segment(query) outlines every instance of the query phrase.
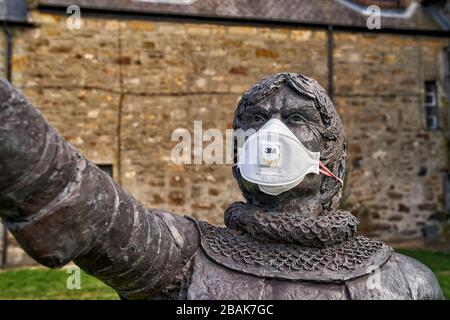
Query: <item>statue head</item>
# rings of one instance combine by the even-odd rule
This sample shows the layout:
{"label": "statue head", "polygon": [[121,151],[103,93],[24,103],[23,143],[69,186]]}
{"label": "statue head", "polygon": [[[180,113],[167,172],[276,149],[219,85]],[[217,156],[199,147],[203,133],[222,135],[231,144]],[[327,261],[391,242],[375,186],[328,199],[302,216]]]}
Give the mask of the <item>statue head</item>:
{"label": "statue head", "polygon": [[[240,100],[235,112],[233,124],[234,131],[240,129],[244,131],[251,129],[258,130],[268,121],[275,118],[283,122],[308,150],[315,152],[320,152],[320,159],[331,171],[338,178],[343,179],[345,168],[346,146],[343,128],[340,118],[325,91],[316,81],[300,74],[288,73],[279,73],[264,78],[247,91]],[[260,191],[259,186],[243,179],[238,168],[233,166],[233,173],[244,196],[249,204],[263,207],[280,208],[285,211],[296,210],[305,203],[313,210],[319,210],[337,208],[341,194],[341,183],[329,177],[310,173],[295,187],[276,196],[269,195]],[[237,150],[235,142],[235,157]]]}

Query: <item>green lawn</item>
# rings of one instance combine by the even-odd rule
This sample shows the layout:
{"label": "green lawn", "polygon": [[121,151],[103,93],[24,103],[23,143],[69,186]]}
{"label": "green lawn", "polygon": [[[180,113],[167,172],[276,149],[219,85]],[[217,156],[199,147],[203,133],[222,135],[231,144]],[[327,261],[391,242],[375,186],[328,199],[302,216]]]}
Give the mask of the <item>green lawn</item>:
{"label": "green lawn", "polygon": [[[110,288],[99,281],[83,272],[81,272],[81,290],[74,289],[70,291],[65,285],[70,274],[63,270],[54,270],[42,268],[33,268],[8,271],[0,273],[0,300],[9,299],[100,299],[107,300],[118,299],[118,295]],[[424,263],[434,271],[439,281],[447,299],[450,299],[450,253],[433,252],[422,250],[407,250],[404,249],[396,251],[412,257]]]}
{"label": "green lawn", "polygon": [[42,299],[59,300],[66,299],[89,300],[95,299],[108,300],[119,299],[115,291],[98,280],[81,271],[80,284],[80,289],[67,290],[66,282],[71,275],[63,270],[57,270],[42,268],[34,268],[32,269],[23,269],[4,272],[0,273],[0,300],[11,299]]}

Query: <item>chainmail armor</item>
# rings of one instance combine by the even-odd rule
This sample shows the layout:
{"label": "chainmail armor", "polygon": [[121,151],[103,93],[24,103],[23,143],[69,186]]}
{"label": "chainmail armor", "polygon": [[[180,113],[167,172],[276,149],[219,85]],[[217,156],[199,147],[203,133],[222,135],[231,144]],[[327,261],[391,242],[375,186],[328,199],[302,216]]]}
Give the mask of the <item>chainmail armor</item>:
{"label": "chainmail armor", "polygon": [[356,217],[347,211],[339,210],[325,211],[317,217],[306,215],[301,213],[269,212],[245,203],[238,202],[231,205],[225,212],[225,224],[230,228],[247,232],[254,238],[263,241],[274,241],[300,244],[305,246],[322,247],[339,243],[347,240],[352,239],[356,236],[359,223]]}
{"label": "chainmail armor", "polygon": [[266,242],[258,240],[248,234],[230,229],[213,226],[205,222],[197,222],[201,236],[201,245],[206,255],[215,262],[230,269],[244,273],[267,278],[316,281],[321,282],[339,282],[348,280],[368,274],[384,264],[391,255],[392,249],[381,242],[372,240],[361,236],[333,245],[318,248],[289,243]]}

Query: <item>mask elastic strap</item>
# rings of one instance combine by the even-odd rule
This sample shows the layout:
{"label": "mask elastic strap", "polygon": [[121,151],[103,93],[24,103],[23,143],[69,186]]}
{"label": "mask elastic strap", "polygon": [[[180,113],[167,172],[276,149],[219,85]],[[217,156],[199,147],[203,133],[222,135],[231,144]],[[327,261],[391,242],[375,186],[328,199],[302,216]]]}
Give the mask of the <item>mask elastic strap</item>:
{"label": "mask elastic strap", "polygon": [[341,185],[343,185],[343,181],[332,173],[321,161],[319,163],[320,167],[319,172],[325,175],[326,176],[330,177],[335,179],[341,183]]}

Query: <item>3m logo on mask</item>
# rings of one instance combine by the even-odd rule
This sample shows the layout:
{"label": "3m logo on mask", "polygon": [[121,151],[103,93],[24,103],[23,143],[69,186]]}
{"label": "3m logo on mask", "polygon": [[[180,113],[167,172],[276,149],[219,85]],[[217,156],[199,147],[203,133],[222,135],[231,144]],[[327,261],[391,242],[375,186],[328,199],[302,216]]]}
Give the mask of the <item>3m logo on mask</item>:
{"label": "3m logo on mask", "polygon": [[320,161],[320,153],[308,150],[294,134],[289,129],[284,123],[277,119],[271,119],[257,132],[249,137],[242,147],[238,151],[238,161],[237,165],[243,178],[248,181],[257,184],[262,192],[272,195],[278,195],[293,188],[299,184],[307,174],[312,173],[318,174],[322,173],[333,178],[340,180],[331,173]]}
{"label": "3m logo on mask", "polygon": [[260,147],[260,164],[261,166],[272,167],[279,167],[280,165],[281,154],[280,151],[280,145],[278,144],[262,144]]}

